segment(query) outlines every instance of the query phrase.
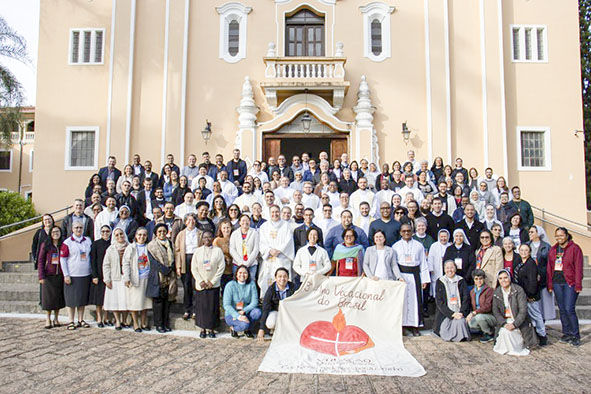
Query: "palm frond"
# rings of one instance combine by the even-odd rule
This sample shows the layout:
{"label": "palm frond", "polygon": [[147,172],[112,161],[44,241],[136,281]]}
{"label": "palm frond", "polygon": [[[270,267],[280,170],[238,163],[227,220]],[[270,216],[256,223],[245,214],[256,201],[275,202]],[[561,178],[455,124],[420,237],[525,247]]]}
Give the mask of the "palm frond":
{"label": "palm frond", "polygon": [[28,55],[26,40],[17,32],[9,26],[5,19],[0,16],[0,57],[6,57],[14,59],[27,64],[32,63]]}

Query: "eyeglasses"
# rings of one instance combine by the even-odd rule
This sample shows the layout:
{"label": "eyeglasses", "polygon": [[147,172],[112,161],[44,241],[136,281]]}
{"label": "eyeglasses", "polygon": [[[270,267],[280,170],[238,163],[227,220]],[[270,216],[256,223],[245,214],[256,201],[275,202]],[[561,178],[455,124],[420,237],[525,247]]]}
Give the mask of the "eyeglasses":
{"label": "eyeglasses", "polygon": [[401,233],[404,233],[411,232],[411,230],[400,230]]}

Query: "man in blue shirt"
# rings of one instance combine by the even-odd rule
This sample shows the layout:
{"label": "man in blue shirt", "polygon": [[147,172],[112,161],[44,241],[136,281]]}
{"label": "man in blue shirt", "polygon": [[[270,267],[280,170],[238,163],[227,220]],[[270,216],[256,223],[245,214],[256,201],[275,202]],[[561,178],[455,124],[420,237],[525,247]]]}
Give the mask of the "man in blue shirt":
{"label": "man in blue shirt", "polygon": [[325,244],[325,248],[331,258],[337,245],[344,242],[342,235],[345,229],[352,228],[355,230],[358,236],[357,240],[363,247],[365,250],[369,245],[368,238],[364,231],[360,228],[352,224],[353,217],[351,211],[347,210],[343,210],[341,214],[341,225],[336,226],[330,229],[326,237]]}
{"label": "man in blue shirt", "polygon": [[391,205],[387,202],[383,201],[380,205],[380,219],[375,220],[370,224],[368,237],[370,245],[374,245],[373,238],[374,235],[377,230],[382,230],[386,237],[386,245],[391,246],[400,239],[400,223],[391,218]]}

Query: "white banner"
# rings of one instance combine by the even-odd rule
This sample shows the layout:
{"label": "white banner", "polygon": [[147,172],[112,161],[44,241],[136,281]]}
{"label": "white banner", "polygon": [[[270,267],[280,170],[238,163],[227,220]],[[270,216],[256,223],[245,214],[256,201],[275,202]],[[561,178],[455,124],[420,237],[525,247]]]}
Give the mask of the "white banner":
{"label": "white banner", "polygon": [[276,327],[271,344],[259,368],[263,372],[352,375],[421,376],[425,374],[425,370],[403,346],[402,337],[402,313],[406,284],[396,281],[376,281],[363,277],[326,277],[322,275],[307,276],[299,290],[292,296],[281,302]]}

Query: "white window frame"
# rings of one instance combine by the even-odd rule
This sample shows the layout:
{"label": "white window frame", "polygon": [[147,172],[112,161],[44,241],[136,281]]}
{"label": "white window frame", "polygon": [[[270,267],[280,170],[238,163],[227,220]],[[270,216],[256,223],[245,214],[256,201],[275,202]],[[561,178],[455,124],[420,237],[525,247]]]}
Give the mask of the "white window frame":
{"label": "white window frame", "polygon": [[13,150],[11,149],[0,149],[0,152],[8,152],[10,153],[9,164],[9,168],[7,169],[0,169],[0,173],[10,173],[12,172],[13,156]]}
{"label": "white window frame", "polygon": [[[531,127],[523,126],[518,126],[516,130],[517,150],[517,163],[519,171],[552,171],[551,155],[552,151],[551,146],[551,134],[550,127],[530,126]],[[545,166],[541,167],[522,166],[522,158],[521,133],[525,131],[526,132],[544,132]]]}
{"label": "white window frame", "polygon": [[[390,6],[381,2],[373,2],[359,8],[363,15],[364,57],[376,62],[380,62],[391,57],[391,41],[390,16],[395,10],[395,6]],[[373,55],[371,44],[371,25],[372,21],[377,19],[381,23],[382,51],[379,55]]]}
{"label": "white window frame", "polygon": [[[548,63],[549,54],[548,51],[548,29],[546,25],[519,25],[515,24],[510,26],[511,48],[511,57],[513,63]],[[532,37],[532,59],[528,60],[526,58],[526,36],[525,32],[527,28],[536,31],[535,37]],[[542,60],[538,60],[538,47],[537,30],[539,29],[543,29],[543,37],[544,57]],[[515,44],[513,31],[515,29],[519,29],[519,38],[520,58],[515,58],[514,53]]]}
{"label": "white window frame", "polygon": [[29,172],[31,173],[33,172],[34,154],[34,150],[31,150],[29,156]]}
{"label": "white window frame", "polygon": [[31,199],[31,197],[33,192],[34,191],[30,190],[28,191],[27,191],[24,193],[26,201],[27,200]]}
{"label": "white window frame", "polygon": [[[249,7],[237,2],[231,2],[215,8],[220,16],[219,49],[219,58],[229,63],[236,63],[245,58],[246,58],[247,40],[247,16],[252,11],[252,7]],[[230,55],[228,42],[229,40],[229,24],[233,21],[239,22],[239,43],[238,52],[235,56]]]}
{"label": "white window frame", "polygon": [[[69,34],[69,39],[68,62],[69,65],[77,66],[92,65],[104,65],[105,39],[105,28],[71,28]],[[84,47],[83,38],[84,32],[91,32],[90,57],[90,62],[83,62]],[[79,32],[80,36],[78,47],[78,62],[72,62],[73,32]],[[96,36],[96,32],[102,32],[101,62],[95,62]]]}
{"label": "white window frame", "polygon": [[[66,170],[77,171],[98,170],[98,160],[100,136],[100,130],[99,126],[68,126],[66,130],[65,159],[64,168]],[[70,166],[71,160],[71,135],[73,131],[95,131],[94,162],[94,166]]]}

